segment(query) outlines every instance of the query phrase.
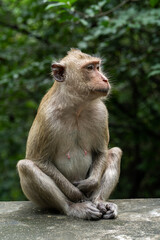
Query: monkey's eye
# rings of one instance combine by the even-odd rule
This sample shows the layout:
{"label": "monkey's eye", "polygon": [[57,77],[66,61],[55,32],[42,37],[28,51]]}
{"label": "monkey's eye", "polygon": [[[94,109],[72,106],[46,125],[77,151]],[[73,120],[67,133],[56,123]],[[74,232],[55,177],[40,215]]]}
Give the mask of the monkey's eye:
{"label": "monkey's eye", "polygon": [[88,68],[86,69],[90,71],[94,70],[94,65],[93,64],[89,64],[86,68]]}
{"label": "monkey's eye", "polygon": [[96,67],[99,72],[100,69],[100,65],[97,65]]}

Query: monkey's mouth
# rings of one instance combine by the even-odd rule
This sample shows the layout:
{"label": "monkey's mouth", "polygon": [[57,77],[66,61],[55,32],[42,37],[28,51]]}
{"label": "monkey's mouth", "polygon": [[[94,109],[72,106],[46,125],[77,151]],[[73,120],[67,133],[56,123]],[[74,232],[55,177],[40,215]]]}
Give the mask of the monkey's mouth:
{"label": "monkey's mouth", "polygon": [[95,89],[92,91],[97,92],[107,94],[108,94],[110,89],[108,88],[97,88],[99,89]]}
{"label": "monkey's mouth", "polygon": [[96,92],[99,92],[108,93],[109,89],[110,88],[103,89],[105,88],[101,88],[99,89],[95,89]]}

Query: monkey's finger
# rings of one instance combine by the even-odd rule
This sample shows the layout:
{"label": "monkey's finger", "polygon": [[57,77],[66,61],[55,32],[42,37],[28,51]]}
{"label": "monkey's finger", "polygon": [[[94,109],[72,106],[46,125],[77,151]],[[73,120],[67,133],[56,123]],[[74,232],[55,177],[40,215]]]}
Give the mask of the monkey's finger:
{"label": "monkey's finger", "polygon": [[106,206],[107,212],[110,212],[108,211],[112,212],[116,212],[117,210],[117,206],[115,204],[111,204],[107,203]]}
{"label": "monkey's finger", "polygon": [[73,181],[73,185],[77,187],[80,183],[79,181],[75,181],[74,183]]}
{"label": "monkey's finger", "polygon": [[103,213],[101,214],[105,214],[107,210],[104,204],[99,203],[97,206],[97,207],[100,211],[101,212]]}
{"label": "monkey's finger", "polygon": [[84,202],[89,201],[89,200],[83,193],[83,198],[78,202]]}
{"label": "monkey's finger", "polygon": [[100,213],[99,209],[98,209],[94,207],[89,207],[90,210],[96,213]]}
{"label": "monkey's finger", "polygon": [[109,210],[108,209],[107,214],[111,214],[115,212],[111,210]]}
{"label": "monkey's finger", "polygon": [[96,220],[100,219],[102,217],[102,213],[98,212],[100,213],[90,212],[91,216],[91,219]]}
{"label": "monkey's finger", "polygon": [[111,214],[104,214],[102,218],[105,219],[115,219],[116,217],[117,216],[113,213],[109,213]]}
{"label": "monkey's finger", "polygon": [[99,210],[94,203],[90,202],[86,202],[86,204],[88,208],[89,209],[94,210],[100,212]]}
{"label": "monkey's finger", "polygon": [[99,209],[98,209],[94,206],[91,205],[89,208],[90,210],[96,213],[98,213],[102,214]]}

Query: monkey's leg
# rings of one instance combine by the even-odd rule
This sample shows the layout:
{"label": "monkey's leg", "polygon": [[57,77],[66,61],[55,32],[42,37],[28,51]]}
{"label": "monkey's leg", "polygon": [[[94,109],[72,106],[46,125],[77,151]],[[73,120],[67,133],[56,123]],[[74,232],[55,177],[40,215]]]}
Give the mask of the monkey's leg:
{"label": "monkey's leg", "polygon": [[38,205],[42,207],[49,208],[53,208],[65,213],[67,215],[68,215],[85,219],[100,219],[102,215],[102,213],[97,208],[95,204],[91,202],[74,203],[70,201],[69,200],[57,186],[53,180],[39,169],[31,160],[24,159],[26,160],[20,160],[17,165],[18,170],[22,189],[28,199],[34,202]]}
{"label": "monkey's leg", "polygon": [[118,210],[117,205],[113,203],[107,202],[106,201],[109,197],[118,182],[120,173],[120,165],[122,153],[121,149],[117,147],[113,147],[115,148],[110,149],[108,155],[108,164],[101,181],[100,185],[92,195],[91,197],[94,203],[96,203],[98,209],[102,212],[103,216],[102,218],[107,219],[112,218],[116,218],[118,214]]}

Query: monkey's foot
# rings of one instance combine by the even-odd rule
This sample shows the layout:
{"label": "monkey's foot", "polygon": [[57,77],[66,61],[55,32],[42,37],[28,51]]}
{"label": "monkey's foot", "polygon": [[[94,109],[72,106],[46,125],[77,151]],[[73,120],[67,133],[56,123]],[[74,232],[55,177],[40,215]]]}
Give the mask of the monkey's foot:
{"label": "monkey's foot", "polygon": [[118,212],[118,208],[116,204],[109,202],[99,201],[97,204],[97,208],[99,209],[102,214],[102,218],[105,219],[113,219],[117,218]]}
{"label": "monkey's foot", "polygon": [[82,219],[93,220],[98,220],[102,218],[102,212],[98,209],[94,203],[87,201],[86,202],[76,203],[71,204],[69,207],[67,214],[69,216],[77,217]]}

